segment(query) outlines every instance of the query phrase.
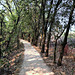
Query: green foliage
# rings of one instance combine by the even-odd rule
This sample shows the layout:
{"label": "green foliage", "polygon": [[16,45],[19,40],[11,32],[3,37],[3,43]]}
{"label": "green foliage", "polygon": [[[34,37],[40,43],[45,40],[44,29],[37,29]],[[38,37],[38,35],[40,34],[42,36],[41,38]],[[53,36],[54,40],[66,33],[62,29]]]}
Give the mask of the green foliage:
{"label": "green foliage", "polygon": [[[35,41],[39,39],[36,37],[40,37],[38,36],[43,35],[43,31],[45,28],[46,27],[44,23],[45,22],[47,21],[47,17],[49,12],[50,7],[51,8],[49,20],[47,26],[47,33],[49,30],[49,28],[51,24],[51,21],[54,22],[53,25],[52,29],[51,27],[51,33],[54,34],[50,36],[54,36],[56,40],[58,37],[61,38],[58,36],[64,35],[62,34],[67,27],[68,20],[71,9],[72,3],[71,1],[67,0],[65,0],[69,2],[67,2],[63,1],[58,7],[56,12],[57,12],[55,16],[54,14],[54,10],[56,6],[56,4],[58,0],[57,1],[55,0],[56,2],[53,3],[55,4],[50,5],[50,1],[49,0],[45,0],[46,2],[45,8],[43,12],[42,0],[0,0],[0,5],[3,7],[1,8],[0,9],[0,30],[2,30],[2,33],[0,35],[0,39],[1,39],[0,43],[1,49],[2,54],[5,56],[6,55],[5,51],[6,52],[9,54],[11,49],[12,49],[14,44],[17,43],[17,45],[19,44],[18,40],[20,39],[18,38],[22,38],[22,33],[24,34],[23,38],[27,40],[28,38],[29,33],[32,40],[33,39]],[[70,35],[72,36],[67,36],[70,38],[75,37],[75,34]],[[45,21],[43,21],[43,15],[42,11],[43,13],[44,11]],[[52,18],[55,18],[55,20],[53,19],[54,21],[52,21]],[[1,59],[0,61],[3,63],[3,62]],[[2,23],[2,28],[1,25],[1,21]],[[74,20],[74,17],[73,18]]]}

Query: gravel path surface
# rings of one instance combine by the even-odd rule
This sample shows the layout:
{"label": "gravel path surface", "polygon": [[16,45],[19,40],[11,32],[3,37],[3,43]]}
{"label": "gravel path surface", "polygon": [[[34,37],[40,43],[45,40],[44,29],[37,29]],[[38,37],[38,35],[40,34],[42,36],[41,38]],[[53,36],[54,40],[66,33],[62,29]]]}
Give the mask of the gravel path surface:
{"label": "gravel path surface", "polygon": [[23,62],[20,73],[18,74],[21,75],[54,75],[54,74],[50,69],[44,62],[42,58],[38,52],[33,48],[29,42],[23,40],[19,40],[24,44],[25,53],[24,51],[24,58]]}

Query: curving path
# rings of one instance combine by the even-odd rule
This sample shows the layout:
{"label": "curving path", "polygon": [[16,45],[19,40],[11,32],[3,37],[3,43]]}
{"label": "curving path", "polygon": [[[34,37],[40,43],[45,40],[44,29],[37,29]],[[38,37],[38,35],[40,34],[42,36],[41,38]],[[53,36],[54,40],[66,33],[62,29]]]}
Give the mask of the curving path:
{"label": "curving path", "polygon": [[42,58],[38,52],[32,47],[30,43],[21,39],[20,41],[24,44],[24,50],[25,48],[24,56],[23,65],[22,63],[21,71],[20,71],[19,75],[54,75],[54,74],[50,69],[44,62]]}

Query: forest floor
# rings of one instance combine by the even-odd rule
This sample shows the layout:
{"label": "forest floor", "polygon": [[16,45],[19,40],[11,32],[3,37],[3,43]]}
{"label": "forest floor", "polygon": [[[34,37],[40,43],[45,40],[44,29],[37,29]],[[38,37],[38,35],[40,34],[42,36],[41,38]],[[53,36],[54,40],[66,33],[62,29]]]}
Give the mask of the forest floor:
{"label": "forest floor", "polygon": [[[73,54],[69,53],[67,54],[69,55],[65,55],[63,58],[63,63],[62,61],[63,65],[58,67],[56,63],[55,65],[53,62],[53,54],[54,50],[53,52],[54,45],[53,47],[50,47],[49,57],[45,57],[45,54],[41,54],[41,49],[39,47],[33,46],[39,53],[42,57],[44,61],[47,65],[49,68],[50,66],[51,71],[55,73],[54,75],[75,75],[75,60],[73,55],[74,53],[75,55],[75,49],[73,53]],[[1,63],[4,65],[0,65],[0,75],[19,75],[20,69],[21,71],[21,66],[23,62],[24,56],[24,50],[25,52],[23,45],[22,46],[21,44],[20,49],[17,49],[11,50],[10,54],[3,58],[2,57],[2,61],[4,61],[4,63]],[[57,59],[55,60],[58,60],[59,55],[59,51],[57,51]],[[59,48],[60,47],[56,48],[59,49]],[[7,64],[8,63],[10,64]]]}
{"label": "forest floor", "polygon": [[15,47],[17,46],[16,43],[14,49],[11,49],[9,53],[8,51],[5,56],[2,58],[1,57],[0,66],[0,75],[18,75],[19,71],[21,67],[21,65],[23,62],[22,63],[24,56],[24,48],[23,44],[20,44],[20,48],[18,49]]}
{"label": "forest floor", "polygon": [[[55,73],[55,75],[75,75],[75,57],[72,55],[75,54],[75,49],[73,50],[74,51],[73,54],[71,54],[70,52],[67,55],[64,55],[63,59],[62,66],[57,66],[58,65],[53,63],[53,53],[54,53],[54,46],[53,47],[50,47],[50,50],[49,50],[49,56],[48,57],[45,57],[45,54],[43,53],[43,54],[41,54],[41,49],[39,47],[33,46],[41,55],[45,63],[51,68],[51,70]],[[58,50],[56,55],[57,55],[56,61],[58,60],[59,57],[59,51]],[[60,49],[60,47],[57,48],[57,49]],[[72,51],[72,50],[71,50]]]}

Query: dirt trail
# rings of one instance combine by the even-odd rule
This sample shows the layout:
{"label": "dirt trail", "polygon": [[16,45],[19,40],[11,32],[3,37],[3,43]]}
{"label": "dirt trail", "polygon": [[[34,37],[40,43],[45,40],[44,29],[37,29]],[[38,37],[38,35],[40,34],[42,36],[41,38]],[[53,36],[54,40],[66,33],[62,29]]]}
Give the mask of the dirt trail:
{"label": "dirt trail", "polygon": [[44,62],[42,58],[38,52],[33,48],[29,42],[23,40],[19,40],[24,44],[25,53],[24,51],[24,58],[23,62],[19,75],[54,75],[54,74],[50,69]]}

